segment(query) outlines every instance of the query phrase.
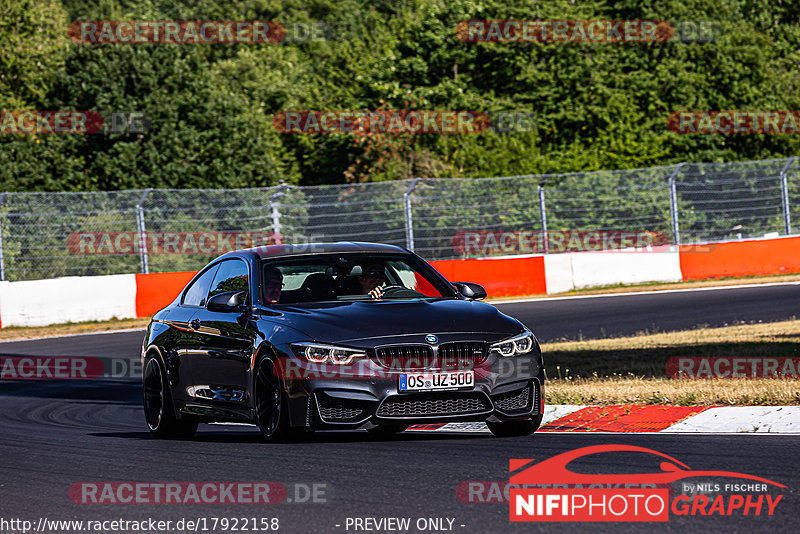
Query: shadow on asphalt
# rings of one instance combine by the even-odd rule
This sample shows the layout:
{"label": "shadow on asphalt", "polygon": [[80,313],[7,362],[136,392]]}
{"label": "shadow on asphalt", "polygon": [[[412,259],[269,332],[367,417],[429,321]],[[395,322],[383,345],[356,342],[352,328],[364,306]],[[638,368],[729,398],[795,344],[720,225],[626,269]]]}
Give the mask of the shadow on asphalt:
{"label": "shadow on asphalt", "polygon": [[[328,431],[316,432],[294,441],[274,445],[264,443],[254,426],[252,431],[244,432],[239,431],[231,432],[206,432],[202,426],[194,438],[162,440],[166,442],[228,443],[259,443],[265,446],[286,446],[319,443],[363,443],[433,441],[459,441],[481,439],[492,439],[492,436],[485,434],[448,433],[434,432],[405,432],[392,437],[375,437],[364,431],[343,432],[339,431]],[[150,433],[146,432],[100,432],[87,434],[93,437],[109,437],[136,440],[157,440]]]}

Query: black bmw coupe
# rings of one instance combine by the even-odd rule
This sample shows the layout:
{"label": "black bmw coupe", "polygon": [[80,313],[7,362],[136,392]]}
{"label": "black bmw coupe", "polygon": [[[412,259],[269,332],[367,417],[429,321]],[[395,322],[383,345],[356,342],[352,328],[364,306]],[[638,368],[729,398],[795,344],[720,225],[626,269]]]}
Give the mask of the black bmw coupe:
{"label": "black bmw coupe", "polygon": [[403,431],[411,424],[484,420],[495,436],[528,436],[540,426],[543,412],[543,365],[538,340],[521,322],[499,312],[495,307],[479,301],[487,294],[477,283],[450,282],[416,254],[397,246],[349,242],[328,244],[268,246],[226,253],[203,268],[169,305],[154,315],[142,346],[144,412],[151,433],[159,437],[191,437],[201,422],[239,422],[256,424],[267,441],[279,441],[321,429],[362,429],[386,435]]}

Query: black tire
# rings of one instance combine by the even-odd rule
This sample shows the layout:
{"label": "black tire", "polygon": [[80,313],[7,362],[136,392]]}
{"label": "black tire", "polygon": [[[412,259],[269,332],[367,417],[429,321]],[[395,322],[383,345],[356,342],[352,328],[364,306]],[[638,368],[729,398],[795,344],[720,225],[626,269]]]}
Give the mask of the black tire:
{"label": "black tire", "polygon": [[296,437],[297,433],[292,431],[289,424],[286,397],[280,379],[274,375],[272,361],[265,359],[258,366],[255,379],[254,390],[255,416],[256,423],[260,430],[263,439],[268,442],[282,442]]}
{"label": "black tire", "polygon": [[407,430],[409,426],[408,424],[389,424],[387,425],[383,425],[371,428],[366,431],[370,434],[375,437],[383,438],[387,438],[392,437]]}
{"label": "black tire", "polygon": [[494,436],[501,437],[512,437],[527,436],[533,434],[540,426],[543,416],[538,415],[529,420],[523,421],[499,422],[486,422],[487,426]]}
{"label": "black tire", "polygon": [[152,435],[158,438],[177,439],[184,439],[191,438],[196,432],[199,423],[186,420],[180,420],[176,418],[166,375],[159,359],[152,355],[146,358],[143,368],[143,404],[146,422]]}

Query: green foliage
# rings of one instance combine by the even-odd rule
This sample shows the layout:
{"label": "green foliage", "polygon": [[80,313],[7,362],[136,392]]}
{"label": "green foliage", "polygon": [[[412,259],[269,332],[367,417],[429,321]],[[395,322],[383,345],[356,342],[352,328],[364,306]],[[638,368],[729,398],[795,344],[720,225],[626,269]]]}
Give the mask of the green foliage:
{"label": "green foliage", "polygon": [[69,41],[65,30],[67,23],[67,14],[59,0],[0,0],[0,110],[35,109],[46,102],[45,98],[52,79],[60,72],[64,65],[64,56],[67,50]]}
{"label": "green foliage", "polygon": [[[17,191],[118,189],[152,187],[256,187],[274,185],[280,180],[308,185],[430,177],[470,177],[639,168],[688,161],[736,161],[782,157],[798,152],[797,135],[682,135],[666,130],[666,117],[676,110],[800,110],[800,4],[765,0],[606,0],[531,2],[527,0],[408,0],[403,2],[352,0],[233,0],[0,0],[0,108],[122,110],[145,111],[153,121],[145,134],[102,134],[87,136],[0,136],[0,190]],[[380,109],[519,111],[535,116],[535,128],[524,131],[443,136],[430,134],[362,139],[353,134],[315,135],[278,134],[270,122],[276,112],[290,110],[375,110]],[[562,44],[464,43],[454,32],[459,22],[472,19],[647,19],[672,21],[680,33],[681,21],[716,21],[714,40],[702,42]],[[281,44],[155,45],[87,45],[68,42],[65,29],[70,20],[276,20],[288,28]],[[324,39],[302,39],[300,28],[323,27]]]}

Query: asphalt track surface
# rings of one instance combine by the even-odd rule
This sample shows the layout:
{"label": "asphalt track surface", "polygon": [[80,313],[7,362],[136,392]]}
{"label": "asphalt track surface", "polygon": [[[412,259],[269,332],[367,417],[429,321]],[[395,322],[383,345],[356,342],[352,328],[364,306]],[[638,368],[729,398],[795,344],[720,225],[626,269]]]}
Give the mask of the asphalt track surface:
{"label": "asphalt track surface", "polygon": [[[563,531],[672,532],[799,532],[800,435],[730,435],[537,433],[530,437],[497,439],[485,434],[405,433],[391,440],[377,440],[362,432],[323,432],[293,444],[264,445],[252,426],[203,425],[193,440],[165,441],[152,439],[144,426],[138,382],[127,380],[0,382],[0,520],[23,519],[37,523],[38,518],[96,520],[167,520],[232,517],[280,518],[280,532],[390,532],[382,530],[345,530],[347,517],[411,517],[413,533],[416,518],[454,518],[453,531],[466,533]],[[544,459],[579,447],[610,443],[632,444],[663,452],[697,469],[735,471],[767,478],[787,485],[774,516],[671,516],[669,523],[549,524],[539,523],[509,524],[507,504],[462,502],[455,493],[461,481],[507,481],[509,458]],[[796,284],[755,288],[529,302],[503,305],[502,310],[521,319],[545,339],[578,336],[618,335],[657,327],[660,331],[744,321],[772,321],[795,316],[800,288]],[[81,482],[276,481],[287,487],[289,500],[312,484],[324,484],[325,502],[286,502],[270,505],[187,505],[78,504],[69,499],[69,486]],[[141,340],[141,331],[0,344],[0,353],[92,356],[124,358],[137,357]],[[642,473],[659,471],[651,456],[634,454],[580,462],[574,470],[586,473]],[[21,532],[7,527],[0,532]],[[55,534],[70,530],[49,530]]]}
{"label": "asphalt track surface", "polygon": [[[770,285],[681,291],[647,292],[618,295],[540,299],[523,302],[501,303],[497,305],[500,310],[522,321],[543,341],[563,339],[592,339],[630,335],[643,331],[660,332],[691,329],[700,326],[724,326],[739,322],[773,322],[800,316],[800,282]],[[14,354],[135,358],[139,356],[144,331],[129,331],[109,334],[100,334],[0,343],[0,353]]]}

